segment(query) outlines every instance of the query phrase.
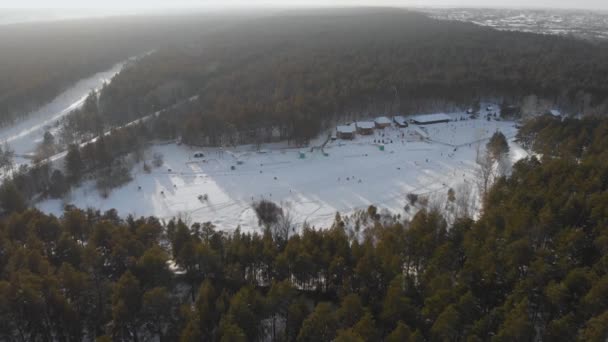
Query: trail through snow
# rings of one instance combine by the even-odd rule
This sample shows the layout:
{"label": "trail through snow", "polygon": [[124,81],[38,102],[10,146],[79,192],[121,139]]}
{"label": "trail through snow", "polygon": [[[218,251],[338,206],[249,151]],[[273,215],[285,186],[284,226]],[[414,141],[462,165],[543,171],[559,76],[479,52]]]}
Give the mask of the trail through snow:
{"label": "trail through snow", "polygon": [[105,82],[109,82],[122,68],[126,62],[122,62],[115,65],[110,69],[81,80],[55,98],[54,100],[28,115],[24,120],[17,122],[11,126],[0,128],[0,142],[8,143],[15,152],[18,157],[15,162],[19,164],[28,162],[27,158],[24,157],[34,152],[37,146],[42,140],[46,129],[52,128],[62,117],[68,114],[75,109],[79,108],[84,102],[88,94],[93,90],[99,90]]}

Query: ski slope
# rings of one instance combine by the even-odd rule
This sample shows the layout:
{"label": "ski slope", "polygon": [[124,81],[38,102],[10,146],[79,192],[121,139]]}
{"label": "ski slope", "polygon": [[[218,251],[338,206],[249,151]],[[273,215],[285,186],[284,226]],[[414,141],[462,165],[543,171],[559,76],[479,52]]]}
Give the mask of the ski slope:
{"label": "ski slope", "polygon": [[[483,146],[495,131],[500,130],[509,138],[515,137],[516,129],[513,122],[478,119],[423,126],[393,127],[375,131],[374,136],[359,136],[351,141],[331,141],[321,150],[290,148],[284,144],[266,144],[260,154],[253,146],[242,146],[229,150],[213,148],[195,149],[174,144],[153,146],[147,154],[160,153],[164,156],[164,165],[145,174],[140,164],[134,169],[132,182],[112,192],[108,198],[100,197],[92,182],[84,184],[64,200],[46,200],[38,204],[38,209],[61,216],[63,204],[70,203],[82,208],[92,207],[102,210],[116,208],[121,215],[149,216],[154,215],[164,219],[179,217],[195,222],[212,222],[218,229],[233,230],[238,226],[247,231],[259,229],[256,216],[251,206],[254,201],[268,199],[288,207],[295,221],[300,224],[306,222],[317,227],[328,227],[333,221],[336,212],[349,214],[373,204],[396,214],[407,215],[403,208],[407,203],[406,194],[413,193],[444,198],[449,188],[468,183],[474,191],[477,166],[475,162],[478,147]],[[525,152],[510,139],[510,157],[514,161],[526,156]],[[463,113],[451,113],[454,119],[467,116]],[[202,158],[195,158],[194,154],[200,152],[206,155]],[[206,193],[208,201],[198,199]],[[378,147],[385,141],[384,152]],[[421,138],[420,130],[429,138]]]}

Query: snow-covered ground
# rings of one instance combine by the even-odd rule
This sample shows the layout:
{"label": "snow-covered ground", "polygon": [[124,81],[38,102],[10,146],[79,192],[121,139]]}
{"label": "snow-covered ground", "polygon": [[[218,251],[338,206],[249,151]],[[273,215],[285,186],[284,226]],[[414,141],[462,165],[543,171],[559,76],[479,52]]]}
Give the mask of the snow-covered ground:
{"label": "snow-covered ground", "polygon": [[[352,141],[331,141],[322,152],[290,148],[283,144],[264,145],[262,154],[249,145],[225,151],[213,148],[197,149],[172,144],[153,146],[147,154],[160,153],[164,156],[164,165],[148,174],[143,172],[140,164],[134,169],[132,182],[112,192],[108,198],[101,198],[92,183],[87,183],[72,192],[67,200],[46,200],[37,205],[43,211],[61,215],[63,203],[68,202],[82,208],[92,207],[104,210],[115,208],[122,215],[148,216],[153,215],[163,218],[181,217],[196,222],[212,222],[218,229],[231,230],[239,226],[244,230],[258,230],[257,218],[250,204],[261,199],[268,199],[290,208],[291,213],[297,223],[307,222],[318,227],[327,227],[332,223],[336,212],[349,214],[372,205],[404,215],[407,193],[445,196],[449,188],[468,183],[475,192],[477,146],[485,146],[486,141],[497,129],[511,139],[516,133],[515,123],[506,121],[490,121],[479,119],[404,128],[393,127],[376,131],[374,136],[358,136]],[[527,154],[511,140],[511,158],[514,162]],[[451,113],[454,119],[468,116],[463,113]],[[205,158],[194,158],[196,152],[204,152]],[[429,139],[421,140],[421,133],[426,133]],[[200,196],[206,194],[209,200],[199,200]],[[385,140],[384,152],[378,146]]]}
{"label": "snow-covered ground", "polygon": [[8,143],[17,155],[16,164],[29,163],[29,159],[22,157],[33,153],[43,138],[45,130],[49,128],[53,132],[53,127],[58,120],[83,104],[87,96],[91,91],[100,89],[103,84],[110,81],[122,68],[126,62],[122,62],[115,65],[108,70],[96,74],[88,78],[81,80],[62,93],[51,102],[45,105],[34,112],[29,114],[24,120],[18,122],[14,125],[7,127],[0,128],[0,142],[4,143]]}

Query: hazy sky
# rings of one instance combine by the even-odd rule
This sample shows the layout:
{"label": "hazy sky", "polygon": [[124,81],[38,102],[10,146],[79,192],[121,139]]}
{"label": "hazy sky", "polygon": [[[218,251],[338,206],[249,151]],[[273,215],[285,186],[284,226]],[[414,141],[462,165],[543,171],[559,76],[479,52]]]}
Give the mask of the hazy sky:
{"label": "hazy sky", "polygon": [[486,7],[528,7],[567,8],[608,9],[608,0],[475,0],[351,0],[217,0],[0,0],[0,8],[72,8],[77,9],[92,8],[115,9],[120,10],[124,9],[145,8],[149,9],[170,8],[205,7],[210,6],[214,7],[271,6],[304,5],[323,6],[368,5],[413,6]]}

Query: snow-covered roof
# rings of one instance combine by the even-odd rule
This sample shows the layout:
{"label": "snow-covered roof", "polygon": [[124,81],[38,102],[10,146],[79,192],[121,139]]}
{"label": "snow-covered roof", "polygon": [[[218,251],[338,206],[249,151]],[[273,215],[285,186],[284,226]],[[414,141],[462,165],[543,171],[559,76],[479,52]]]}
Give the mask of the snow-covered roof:
{"label": "snow-covered roof", "polygon": [[556,116],[561,116],[561,112],[559,110],[555,109],[551,109],[549,112],[551,115]]}
{"label": "snow-covered roof", "polygon": [[430,122],[450,120],[452,119],[448,115],[441,113],[438,114],[433,114],[419,115],[412,117],[412,121],[413,120],[417,122]]}
{"label": "snow-covered roof", "polygon": [[372,129],[375,127],[375,123],[370,121],[360,121],[356,123],[357,128],[366,129]]}
{"label": "snow-covered roof", "polygon": [[384,116],[380,116],[382,117],[378,117],[375,119],[375,123],[380,124],[390,124],[391,122],[391,121],[388,117]]}
{"label": "snow-covered roof", "polygon": [[337,126],[336,131],[340,133],[354,133],[355,131],[355,127],[351,125],[340,125],[342,126]]}
{"label": "snow-covered roof", "polygon": [[402,124],[406,123],[406,118],[403,116],[402,116],[398,115],[400,116],[395,116],[393,117],[394,121],[400,124]]}

